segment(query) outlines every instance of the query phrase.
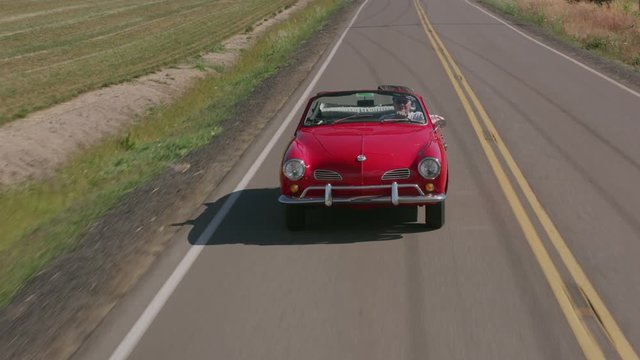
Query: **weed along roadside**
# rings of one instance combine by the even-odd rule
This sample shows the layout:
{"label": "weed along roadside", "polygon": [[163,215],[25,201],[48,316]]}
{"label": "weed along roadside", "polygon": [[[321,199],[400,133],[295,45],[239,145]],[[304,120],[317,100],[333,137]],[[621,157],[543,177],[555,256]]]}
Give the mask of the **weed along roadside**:
{"label": "weed along roadside", "polygon": [[12,187],[0,194],[0,278],[0,307],[6,306],[29,278],[38,273],[52,261],[78,246],[78,241],[98,219],[123,199],[134,189],[144,184],[194,150],[208,143],[214,138],[224,133],[223,121],[233,112],[238,103],[246,99],[255,88],[288,63],[289,57],[303,42],[320,29],[329,17],[350,1],[344,0],[314,0],[288,20],[271,28],[251,48],[246,50],[236,64],[218,76],[207,77],[199,81],[182,96],[170,105],[157,108],[131,128],[127,134],[106,141],[73,158],[50,179]]}
{"label": "weed along roadside", "polygon": [[636,0],[610,0],[576,1],[554,0],[549,1],[533,0],[480,0],[481,2],[510,16],[533,23],[541,27],[546,31],[597,54],[623,63],[633,68],[636,72],[640,71],[640,9]]}

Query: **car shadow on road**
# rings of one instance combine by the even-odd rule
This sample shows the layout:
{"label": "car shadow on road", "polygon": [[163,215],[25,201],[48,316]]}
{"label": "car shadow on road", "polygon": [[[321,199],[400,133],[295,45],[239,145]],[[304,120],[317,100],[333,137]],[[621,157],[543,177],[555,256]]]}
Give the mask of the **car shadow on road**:
{"label": "car shadow on road", "polygon": [[[206,241],[206,245],[241,244],[256,245],[290,245],[335,244],[402,239],[404,234],[430,231],[422,222],[416,222],[418,213],[415,207],[364,209],[312,207],[307,209],[307,225],[305,230],[292,232],[286,229],[284,215],[284,206],[277,201],[280,192],[278,188],[243,189],[233,206],[224,218],[213,235]],[[205,204],[206,208],[197,218],[185,221],[174,226],[193,226],[188,237],[189,243],[196,244],[204,232],[224,206],[225,202],[233,195],[229,194],[215,202]]]}

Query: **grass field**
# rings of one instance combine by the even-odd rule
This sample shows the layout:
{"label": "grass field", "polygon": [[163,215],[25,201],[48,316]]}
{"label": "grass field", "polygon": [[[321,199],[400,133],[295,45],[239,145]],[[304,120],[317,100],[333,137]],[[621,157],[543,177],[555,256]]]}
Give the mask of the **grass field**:
{"label": "grass field", "polygon": [[329,16],[346,4],[349,0],[313,0],[307,7],[288,20],[268,30],[252,48],[246,50],[236,64],[218,76],[210,76],[199,81],[180,98],[170,105],[157,108],[131,128],[127,135],[115,138],[92,148],[73,159],[52,178],[45,181],[22,185],[0,193],[0,287],[0,307],[6,305],[23,284],[52,260],[73,248],[89,226],[137,186],[143,183],[196,148],[205,144],[224,130],[219,123],[230,115],[234,108],[248,97],[253,89],[287,62],[291,53],[323,25]]}
{"label": "grass field", "polygon": [[25,115],[33,111],[65,100],[87,90],[124,81],[204,51],[213,49],[230,35],[242,32],[257,22],[293,4],[295,0],[53,0],[49,1],[0,1],[0,124]]}
{"label": "grass field", "polygon": [[536,23],[549,31],[574,42],[584,48],[624,63],[640,71],[640,13],[637,0],[613,0],[607,4],[600,5],[587,1],[547,0],[481,0],[484,2],[510,15]]}

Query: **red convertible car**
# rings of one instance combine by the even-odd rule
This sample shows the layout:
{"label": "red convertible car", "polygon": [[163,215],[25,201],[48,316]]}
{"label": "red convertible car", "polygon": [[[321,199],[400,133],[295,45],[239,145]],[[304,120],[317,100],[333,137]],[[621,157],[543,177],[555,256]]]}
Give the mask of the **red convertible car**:
{"label": "red convertible car", "polygon": [[375,90],[358,90],[327,92],[320,92],[309,100],[292,140],[284,155],[280,174],[281,194],[279,202],[285,204],[286,225],[291,230],[304,230],[306,219],[305,209],[309,206],[351,206],[356,208],[364,206],[426,206],[425,224],[434,230],[443,226],[445,215],[445,203],[448,181],[448,170],[445,144],[440,130],[446,123],[441,117],[429,114],[422,97],[409,88],[401,86],[381,85]]}

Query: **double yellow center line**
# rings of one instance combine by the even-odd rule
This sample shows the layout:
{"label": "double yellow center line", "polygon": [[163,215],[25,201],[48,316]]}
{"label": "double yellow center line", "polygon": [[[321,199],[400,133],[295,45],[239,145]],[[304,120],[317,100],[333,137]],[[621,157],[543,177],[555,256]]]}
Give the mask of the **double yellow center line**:
{"label": "double yellow center line", "polygon": [[495,145],[524,196],[571,276],[598,317],[604,331],[611,343],[623,360],[639,360],[638,356],[626,338],[572,254],[547,213],[541,205],[501,138],[487,113],[437,34],[418,0],[413,0],[424,30],[439,58],[466,112],[483,150],[538,262],[575,336],[587,359],[605,359],[604,353],[587,326],[566,287],[558,270],[551,259],[510,181],[493,148],[483,136],[483,128],[475,113],[477,112],[484,126],[495,141]]}

